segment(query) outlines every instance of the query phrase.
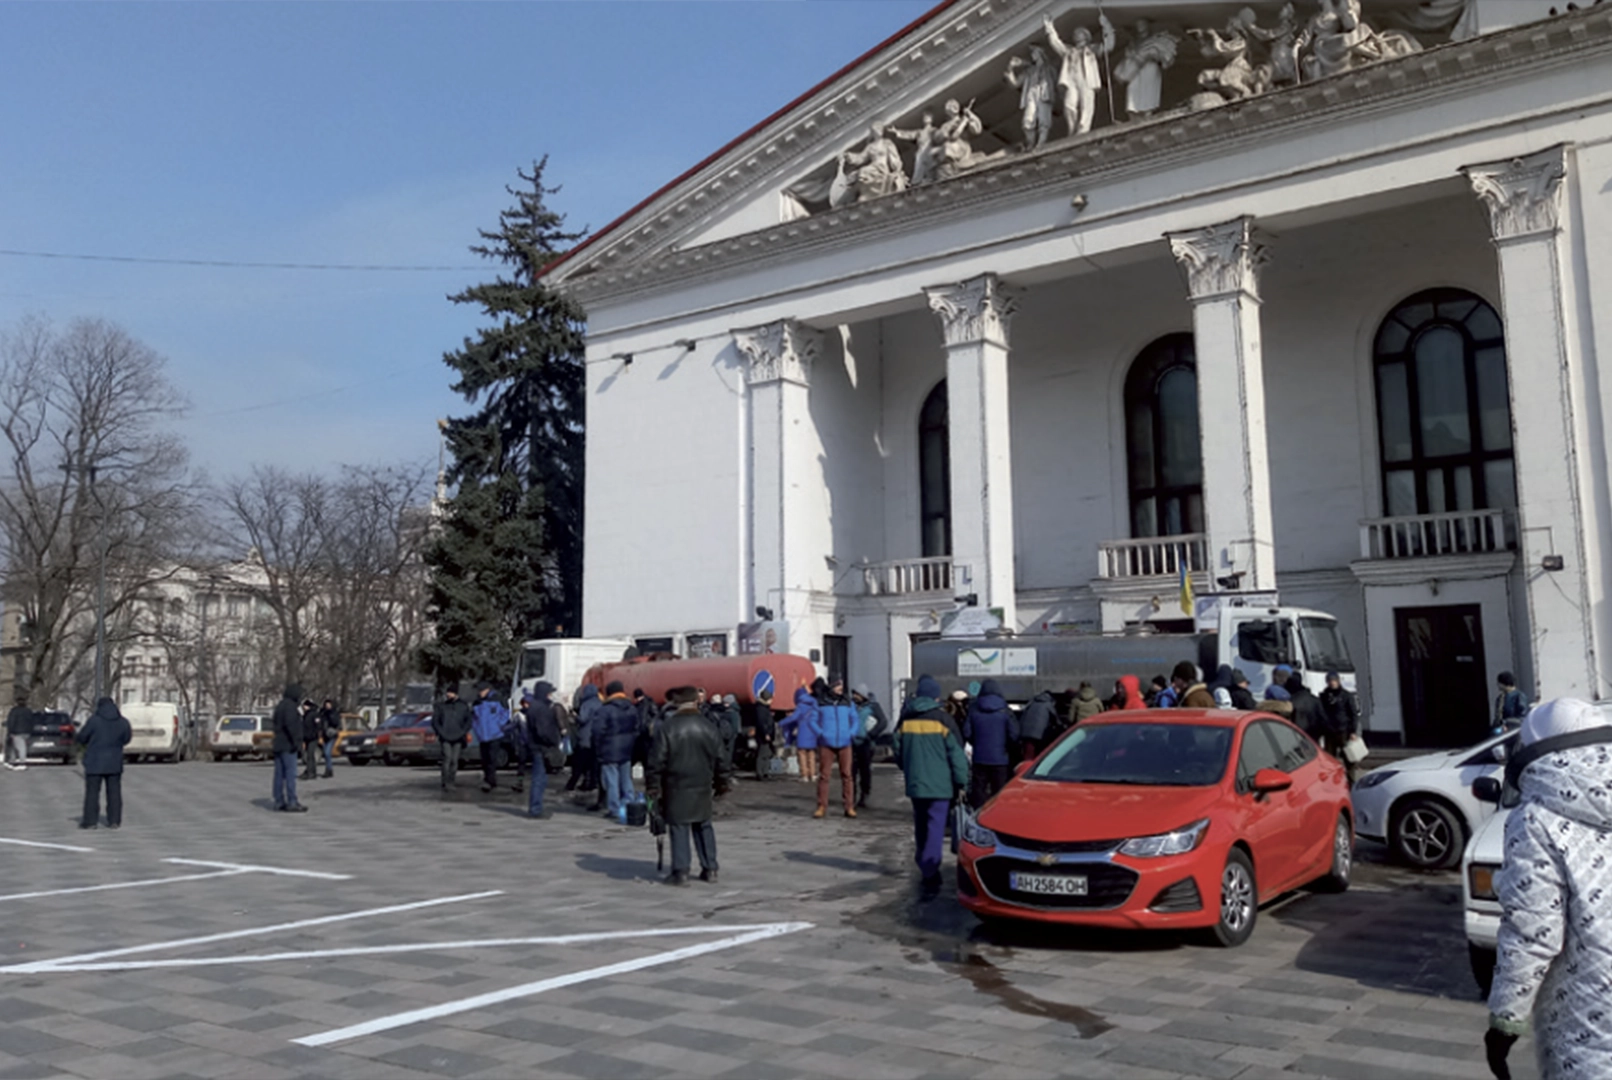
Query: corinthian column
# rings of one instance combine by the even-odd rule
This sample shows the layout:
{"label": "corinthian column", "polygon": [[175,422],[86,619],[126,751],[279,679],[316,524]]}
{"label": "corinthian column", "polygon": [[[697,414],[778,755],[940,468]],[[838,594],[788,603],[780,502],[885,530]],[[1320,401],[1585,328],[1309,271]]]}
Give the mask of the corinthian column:
{"label": "corinthian column", "polygon": [[773,608],[780,621],[805,611],[803,596],[810,591],[808,539],[815,534],[797,524],[810,508],[800,505],[802,485],[813,466],[814,427],[809,413],[808,386],[821,339],[816,331],[790,318],[733,332],[734,343],[744,362],[749,403],[749,551],[753,588],[752,605]]}
{"label": "corinthian column", "polygon": [[[1488,212],[1498,259],[1512,410],[1521,554],[1525,569],[1535,680],[1542,695],[1599,698],[1605,688],[1597,668],[1607,634],[1596,629],[1595,600],[1603,596],[1605,550],[1582,485],[1586,457],[1593,456],[1584,427],[1583,357],[1571,330],[1576,301],[1570,261],[1572,237],[1561,228],[1563,182],[1573,161],[1567,147],[1557,146],[1524,158],[1467,167],[1463,171]],[[1545,570],[1547,555],[1561,558],[1561,570]]]}
{"label": "corinthian column", "polygon": [[1167,235],[1173,255],[1184,270],[1193,313],[1204,493],[1204,511],[1211,579],[1241,573],[1241,589],[1268,590],[1276,587],[1265,410],[1258,271],[1265,254],[1254,238],[1252,218],[1243,217],[1223,224]]}
{"label": "corinthian column", "polygon": [[1007,362],[1009,325],[1014,309],[1014,294],[993,274],[985,274],[962,283],[925,289],[930,307],[939,319],[946,348],[953,559],[958,569],[958,593],[976,593],[982,606],[1001,609],[1004,626],[1017,630],[1013,504]]}

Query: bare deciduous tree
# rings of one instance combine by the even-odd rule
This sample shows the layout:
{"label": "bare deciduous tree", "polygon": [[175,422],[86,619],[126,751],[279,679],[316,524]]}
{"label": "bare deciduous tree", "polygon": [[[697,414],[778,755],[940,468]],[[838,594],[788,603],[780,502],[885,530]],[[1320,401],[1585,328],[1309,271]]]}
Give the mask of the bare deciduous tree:
{"label": "bare deciduous tree", "polygon": [[130,621],[120,616],[155,576],[182,554],[183,525],[192,504],[187,455],[172,426],[186,404],[167,376],[165,359],[114,324],[94,319],[76,320],[60,331],[42,319],[27,319],[0,341],[0,562],[5,598],[22,609],[27,625],[24,658],[35,702],[54,703],[69,689],[76,699],[91,682],[85,667],[94,649],[97,575],[103,558],[107,569],[108,652]]}

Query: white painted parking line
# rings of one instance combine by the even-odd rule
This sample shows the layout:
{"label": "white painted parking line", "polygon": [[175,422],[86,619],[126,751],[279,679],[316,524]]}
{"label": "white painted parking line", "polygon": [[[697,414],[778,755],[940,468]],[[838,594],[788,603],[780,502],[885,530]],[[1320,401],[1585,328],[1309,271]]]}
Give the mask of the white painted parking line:
{"label": "white painted parking line", "polygon": [[286,876],[292,876],[344,881],[353,879],[351,875],[334,873],[222,862],[197,860],[181,858],[165,858],[164,862],[175,864],[219,868],[239,872],[252,872]]}
{"label": "white painted parking line", "polygon": [[0,974],[46,973],[55,970],[57,966],[83,963],[148,952],[187,947],[246,937],[257,937],[279,932],[344,921],[370,916],[395,913],[454,903],[467,902],[503,895],[503,890],[490,890],[325,916],[268,926],[251,926],[238,930],[191,938],[145,944],[118,949],[0,967]]}
{"label": "white painted parking line", "polygon": [[262,954],[235,955],[212,957],[80,962],[58,961],[50,965],[49,972],[119,971],[235,965],[418,952],[434,952],[536,945],[571,945],[598,942],[680,936],[739,933],[770,929],[773,924],[715,925],[624,931],[613,931],[518,938],[488,939],[344,947]]}
{"label": "white painted parking line", "polygon": [[0,895],[0,902],[25,900],[122,889],[154,886],[232,876],[247,872],[239,869],[198,874],[183,875],[165,878],[139,880],[5,895]]}
{"label": "white painted parking line", "polygon": [[524,984],[453,1002],[418,1009],[292,1040],[296,1044],[311,1047],[323,1046],[481,1008],[578,984],[672,963],[812,928],[812,923],[795,922],[764,925],[726,938]]}
{"label": "white painted parking line", "polygon": [[86,847],[55,843],[41,842],[22,839],[6,838],[0,838],[0,844],[6,844],[38,848],[68,851],[78,853],[92,853],[95,849]]}

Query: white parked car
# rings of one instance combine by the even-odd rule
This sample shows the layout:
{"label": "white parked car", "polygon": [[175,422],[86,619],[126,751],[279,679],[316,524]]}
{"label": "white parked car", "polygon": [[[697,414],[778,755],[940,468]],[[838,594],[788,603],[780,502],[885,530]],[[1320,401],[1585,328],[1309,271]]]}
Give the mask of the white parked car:
{"label": "white parked car", "polygon": [[1496,879],[1503,862],[1505,824],[1510,810],[1501,809],[1491,815],[1477,831],[1466,849],[1463,860],[1464,920],[1472,972],[1485,998],[1490,991],[1496,966],[1497,938],[1501,917],[1501,906],[1498,899]]}
{"label": "white parked car", "polygon": [[1457,865],[1469,839],[1495,813],[1495,806],[1473,798],[1471,785],[1482,776],[1500,777],[1508,753],[1516,747],[1517,731],[1509,731],[1463,750],[1432,753],[1387,764],[1362,775],[1352,792],[1358,836],[1386,843],[1398,859],[1422,869],[1444,869]]}

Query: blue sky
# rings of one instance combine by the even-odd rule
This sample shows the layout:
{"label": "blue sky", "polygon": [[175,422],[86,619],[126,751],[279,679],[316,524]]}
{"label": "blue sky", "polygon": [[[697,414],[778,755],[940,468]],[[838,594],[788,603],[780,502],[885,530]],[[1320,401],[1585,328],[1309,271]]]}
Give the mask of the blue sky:
{"label": "blue sky", "polygon": [[463,410],[440,358],[476,328],[476,312],[444,297],[493,273],[466,251],[478,228],[494,226],[517,168],[546,153],[571,226],[598,228],[706,154],[924,12],[929,0],[764,0],[625,2],[578,0],[567,3],[0,3],[0,248],[23,251],[259,262],[399,264],[466,268],[440,272],[367,273],[208,268],[0,256],[0,329],[33,312],[60,322],[82,315],[110,318],[170,359],[172,376],[192,401],[182,428],[197,462],[218,478],[260,462],[315,469],[346,463],[436,460],[435,418]]}

